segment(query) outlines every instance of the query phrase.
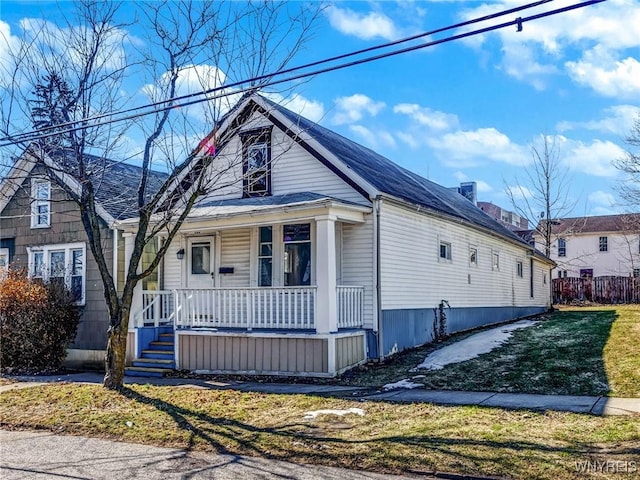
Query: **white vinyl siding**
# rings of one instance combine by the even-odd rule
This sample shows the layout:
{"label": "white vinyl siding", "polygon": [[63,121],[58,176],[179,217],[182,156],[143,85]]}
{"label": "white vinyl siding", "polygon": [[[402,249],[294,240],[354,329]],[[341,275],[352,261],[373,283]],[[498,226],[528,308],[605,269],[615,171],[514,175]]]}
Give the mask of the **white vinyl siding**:
{"label": "white vinyl siding", "polygon": [[[529,283],[518,278],[516,272],[516,262],[527,254],[527,249],[459,223],[411,211],[400,206],[384,202],[381,215],[381,265],[382,309],[432,308],[442,300],[447,300],[452,307],[511,306],[539,306],[549,304],[549,288],[543,284],[543,276],[550,268],[535,259],[534,264],[534,298],[530,297]],[[439,251],[440,235],[450,241],[453,254],[450,262],[439,262],[433,251]],[[467,255],[455,255],[455,251],[469,251],[469,244],[477,249],[477,266],[471,266]],[[493,252],[500,252],[500,271],[492,270]],[[529,261],[523,267],[523,277],[529,279]]]}
{"label": "white vinyl siding", "polygon": [[342,225],[342,285],[364,286],[364,324],[366,328],[373,328],[373,303],[375,287],[374,282],[374,258],[373,229],[373,217],[369,215],[365,224],[361,225],[347,224]]}
{"label": "white vinyl siding", "polygon": [[222,231],[219,236],[220,240],[220,263],[219,267],[232,267],[235,273],[229,274],[219,274],[220,281],[219,286],[225,288],[246,288],[250,286],[250,271],[251,231],[248,229],[228,230]]}
{"label": "white vinyl siding", "polygon": [[[355,190],[280,130],[274,126],[272,133],[271,152],[271,195],[279,195],[298,192],[312,192],[355,202],[365,203],[364,197]],[[217,169],[217,174],[224,172],[215,183],[215,187],[203,202],[213,199],[242,198],[242,145],[237,135],[220,151],[211,169]],[[263,117],[257,115],[252,119],[251,128],[257,128],[267,124],[267,120]]]}

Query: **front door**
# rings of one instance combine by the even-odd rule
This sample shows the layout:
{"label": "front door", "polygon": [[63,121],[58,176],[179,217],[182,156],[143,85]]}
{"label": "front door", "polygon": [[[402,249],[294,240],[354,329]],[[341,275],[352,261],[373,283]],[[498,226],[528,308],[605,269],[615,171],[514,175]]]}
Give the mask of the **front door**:
{"label": "front door", "polygon": [[194,237],[189,239],[188,244],[188,287],[192,289],[209,289],[214,287],[215,272],[214,265],[214,237]]}

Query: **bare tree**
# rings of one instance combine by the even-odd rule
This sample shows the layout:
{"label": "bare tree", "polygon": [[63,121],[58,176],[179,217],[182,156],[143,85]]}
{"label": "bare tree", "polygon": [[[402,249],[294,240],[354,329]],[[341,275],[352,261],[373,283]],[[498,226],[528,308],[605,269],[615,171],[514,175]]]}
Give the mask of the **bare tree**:
{"label": "bare tree", "polygon": [[636,209],[640,206],[640,108],[637,116],[629,134],[626,139],[628,147],[623,158],[614,160],[614,164],[619,170],[625,174],[623,181],[619,183],[618,188],[620,196],[629,207]]}
{"label": "bare tree", "polygon": [[[29,148],[35,156],[42,157],[55,147],[64,148],[69,161],[47,169],[51,178],[69,175],[82,187],[78,190],[61,185],[67,195],[77,203],[91,252],[99,268],[110,318],[106,351],[104,387],[118,390],[123,384],[129,318],[136,285],[155,270],[191,209],[199,198],[232,181],[227,173],[234,167],[229,163],[211,168],[212,156],[197,149],[186,155],[194,141],[212,128],[241,93],[228,88],[226,97],[210,97],[206,103],[176,109],[175,96],[248,79],[253,91],[259,90],[269,78],[255,78],[282,68],[295,56],[310,35],[312,25],[322,7],[318,4],[275,2],[149,2],[136,10],[135,22],[143,26],[145,38],[136,38],[127,33],[127,23],[117,23],[122,14],[119,3],[84,0],[75,4],[74,17],[66,16],[64,29],[45,21],[32,23],[18,43],[5,38],[11,54],[11,62],[0,63],[3,71],[1,128],[6,137],[15,132],[21,118],[27,120],[23,128],[37,126],[50,134],[49,140],[32,143]],[[96,191],[113,162],[107,157],[124,156],[124,152],[136,158],[141,167],[135,206],[138,223],[122,290],[118,291],[103,252],[104,240],[97,210]],[[144,79],[146,85],[134,87],[160,106],[151,115],[131,117],[127,122],[107,123],[113,112],[131,104],[133,98],[124,94],[133,79]],[[161,233],[164,241],[148,264],[140,271],[143,249]],[[153,185],[154,168],[168,172],[161,186]],[[135,134],[143,146],[137,155],[131,155]],[[182,190],[185,178],[190,188]]]}
{"label": "bare tree", "polygon": [[560,152],[554,137],[541,135],[538,144],[532,142],[531,147],[532,163],[524,169],[524,176],[520,178],[516,177],[511,185],[505,182],[505,190],[516,212],[521,216],[527,219],[534,229],[535,234],[539,235],[543,239],[545,255],[550,256],[554,232],[552,228],[556,220],[569,214],[575,205],[575,201],[570,199],[570,177],[567,169],[563,168],[560,162]]}

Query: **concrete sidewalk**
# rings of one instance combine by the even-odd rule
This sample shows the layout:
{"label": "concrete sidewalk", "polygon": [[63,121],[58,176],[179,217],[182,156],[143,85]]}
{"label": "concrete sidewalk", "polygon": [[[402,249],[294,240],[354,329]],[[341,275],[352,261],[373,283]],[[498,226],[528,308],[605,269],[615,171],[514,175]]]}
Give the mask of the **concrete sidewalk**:
{"label": "concrete sidewalk", "polygon": [[[640,415],[640,398],[622,398],[591,396],[572,396],[460,391],[413,389],[402,389],[387,391],[378,391],[363,388],[335,385],[291,383],[260,383],[252,382],[204,380],[184,378],[155,378],[125,377],[125,384],[153,384],[188,388],[227,389],[283,394],[308,394],[338,397],[366,401],[385,401],[401,403],[431,403],[441,405],[475,405],[513,409],[527,409],[539,411],[549,410],[600,415]],[[96,372],[54,376],[16,377],[17,383],[0,387],[0,392],[17,388],[26,388],[40,384],[53,382],[102,383],[103,376]]]}

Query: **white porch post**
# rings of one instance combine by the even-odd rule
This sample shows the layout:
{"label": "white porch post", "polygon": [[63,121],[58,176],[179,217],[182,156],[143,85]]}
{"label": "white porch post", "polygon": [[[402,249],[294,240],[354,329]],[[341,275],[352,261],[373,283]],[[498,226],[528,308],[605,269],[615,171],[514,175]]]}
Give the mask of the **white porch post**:
{"label": "white porch post", "polygon": [[338,331],[336,280],[336,253],[335,216],[328,215],[315,218],[316,222],[316,283],[317,287],[316,306],[316,330],[320,335]]}
{"label": "white porch post", "polygon": [[[142,304],[142,283],[139,281],[134,290],[130,314],[129,325],[130,329],[136,326],[134,323],[135,314],[141,311],[143,307]],[[132,252],[134,246],[135,234],[131,233],[125,233],[123,234],[125,245],[124,244],[125,271],[125,280],[126,278],[126,273],[128,270]]]}

